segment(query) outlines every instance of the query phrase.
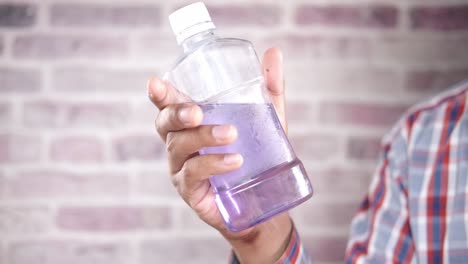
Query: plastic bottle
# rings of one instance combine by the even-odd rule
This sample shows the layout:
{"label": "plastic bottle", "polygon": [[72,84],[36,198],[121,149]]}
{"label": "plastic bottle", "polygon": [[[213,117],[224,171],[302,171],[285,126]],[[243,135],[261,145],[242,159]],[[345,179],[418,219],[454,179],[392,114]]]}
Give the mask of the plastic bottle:
{"label": "plastic bottle", "polygon": [[209,147],[198,151],[201,155],[211,153],[239,153],[243,156],[244,162],[241,168],[232,172],[211,177],[210,182],[215,195],[218,208],[228,228],[232,231],[240,231],[262,222],[303,202],[312,196],[312,188],[302,163],[296,156],[287,138],[268,95],[259,61],[251,43],[245,40],[219,37],[214,34],[215,27],[204,4],[199,2],[177,10],[168,17],[178,42],[183,47],[183,55],[178,59],[173,67],[165,76],[187,99],[198,104],[204,112],[203,124],[231,124],[237,128],[239,138],[232,144],[219,147]]}

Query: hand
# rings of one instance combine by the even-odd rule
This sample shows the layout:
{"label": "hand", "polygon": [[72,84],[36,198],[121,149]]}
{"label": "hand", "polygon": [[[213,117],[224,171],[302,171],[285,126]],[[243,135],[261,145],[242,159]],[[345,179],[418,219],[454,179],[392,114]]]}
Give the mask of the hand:
{"label": "hand", "polygon": [[[168,83],[153,77],[148,83],[148,93],[151,101],[157,106],[160,111],[156,121],[156,129],[160,136],[166,144],[169,158],[169,166],[173,184],[182,198],[198,215],[201,219],[219,231],[231,244],[238,257],[242,263],[272,263],[280,257],[286,246],[292,226],[287,212],[264,223],[240,232],[232,232],[227,229],[217,208],[208,178],[214,175],[225,173],[239,168],[242,164],[242,157],[238,154],[220,154],[198,155],[200,149],[211,146],[227,145],[233,142],[237,136],[235,127],[228,125],[200,125],[204,116],[201,110],[197,105],[190,103]],[[262,61],[267,88],[279,118],[285,130],[287,131],[285,113],[284,84],[282,68],[282,55],[278,49],[268,49]]]}

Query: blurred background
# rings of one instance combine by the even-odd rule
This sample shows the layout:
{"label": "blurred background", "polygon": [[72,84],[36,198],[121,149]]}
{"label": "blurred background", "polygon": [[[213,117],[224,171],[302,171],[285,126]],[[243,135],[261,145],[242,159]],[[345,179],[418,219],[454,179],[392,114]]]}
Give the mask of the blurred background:
{"label": "blurred background", "polygon": [[[158,111],[148,102],[145,84],[149,76],[160,75],[169,68],[180,52],[166,19],[169,13],[190,1],[134,0],[30,0],[0,0],[0,264],[79,264],[217,263],[227,263],[229,247],[218,234],[200,221],[177,196],[170,183],[165,160],[165,148],[154,131],[154,121]],[[468,75],[468,0],[310,0],[290,1],[206,0],[220,36],[245,38],[253,42],[260,56],[267,47],[276,46],[284,51],[290,139],[308,170],[316,192],[313,199],[291,211],[302,238],[316,263],[341,263],[343,258],[350,221],[367,189],[375,167],[381,138],[409,106],[435,95]]]}

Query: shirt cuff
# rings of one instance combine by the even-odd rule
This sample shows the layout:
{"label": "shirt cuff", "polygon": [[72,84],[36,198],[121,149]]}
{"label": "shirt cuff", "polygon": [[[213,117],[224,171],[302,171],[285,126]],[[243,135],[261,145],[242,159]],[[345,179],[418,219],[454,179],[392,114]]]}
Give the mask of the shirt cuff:
{"label": "shirt cuff", "polygon": [[296,229],[294,228],[292,231],[288,245],[283,254],[280,258],[276,263],[277,264],[290,263],[292,264],[297,263],[302,263],[299,258],[300,254],[302,250],[302,245],[298,234]]}
{"label": "shirt cuff", "polygon": [[[310,263],[310,259],[306,253],[300,240],[297,230],[293,227],[292,233],[288,244],[284,252],[276,263],[277,264],[283,264],[288,263],[293,264],[306,263]],[[240,264],[240,263],[233,251],[230,264]]]}

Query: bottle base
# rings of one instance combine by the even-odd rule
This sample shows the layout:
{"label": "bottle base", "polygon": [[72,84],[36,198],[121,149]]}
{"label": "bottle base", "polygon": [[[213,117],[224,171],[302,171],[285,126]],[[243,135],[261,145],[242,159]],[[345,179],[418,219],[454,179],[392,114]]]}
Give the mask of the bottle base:
{"label": "bottle base", "polygon": [[231,231],[236,232],[241,231],[265,221],[300,204],[312,196],[313,190],[302,163],[300,160],[296,159],[294,161],[284,164],[275,167],[258,175],[255,179],[251,181],[226,191],[216,191],[216,203],[226,225]]}

